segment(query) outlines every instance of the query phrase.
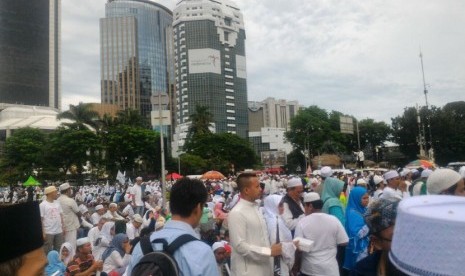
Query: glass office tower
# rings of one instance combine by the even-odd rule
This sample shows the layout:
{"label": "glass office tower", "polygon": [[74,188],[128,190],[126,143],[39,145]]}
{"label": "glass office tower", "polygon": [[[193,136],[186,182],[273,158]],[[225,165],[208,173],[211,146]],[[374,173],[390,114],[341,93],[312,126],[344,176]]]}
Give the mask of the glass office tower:
{"label": "glass office tower", "polygon": [[60,18],[61,0],[0,0],[0,103],[44,106],[61,109],[60,57]]}
{"label": "glass office tower", "polygon": [[100,20],[101,52],[101,95],[102,103],[116,104],[122,109],[139,109],[142,115],[150,116],[151,112],[156,109],[157,105],[152,105],[150,100],[151,96],[155,96],[159,93],[172,95],[174,87],[174,66],[172,61],[172,12],[165,7],[152,1],[136,0],[109,0],[106,4],[106,16]]}

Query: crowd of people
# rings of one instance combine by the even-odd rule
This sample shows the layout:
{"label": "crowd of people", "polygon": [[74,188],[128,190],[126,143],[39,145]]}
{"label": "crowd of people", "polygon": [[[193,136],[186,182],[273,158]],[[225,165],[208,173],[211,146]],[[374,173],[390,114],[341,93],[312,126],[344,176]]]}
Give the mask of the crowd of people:
{"label": "crowd of people", "polygon": [[[266,175],[259,176],[249,171],[232,178],[214,181],[184,178],[166,183],[169,194],[167,203],[163,202],[160,183],[155,181],[145,181],[139,176],[133,185],[97,185],[74,187],[67,182],[57,186],[51,185],[33,190],[34,196],[24,196],[34,200],[23,203],[21,196],[7,196],[12,204],[5,204],[0,210],[0,220],[7,221],[14,218],[17,223],[10,223],[0,234],[6,245],[12,245],[2,249],[0,264],[0,275],[14,275],[26,269],[30,275],[34,275],[31,269],[45,269],[45,275],[140,275],[140,263],[147,251],[146,239],[153,251],[165,250],[167,245],[180,243],[172,254],[182,275],[417,275],[415,263],[399,258],[407,248],[395,244],[397,236],[399,240],[411,230],[396,225],[398,208],[408,216],[409,210],[398,207],[418,199],[442,194],[445,202],[458,196],[465,196],[465,166],[458,172],[448,169],[391,170],[381,174],[377,172],[334,173],[330,167],[322,167],[318,174],[310,174],[305,177]],[[33,253],[36,266],[24,266],[29,259],[23,257]],[[179,239],[186,235],[194,238],[178,243]],[[457,204],[465,207],[465,198]],[[17,211],[18,206],[31,209]],[[12,238],[19,249],[13,249]],[[452,271],[452,275],[460,275],[460,271]],[[458,218],[464,227],[464,218]],[[40,249],[44,255],[40,261]],[[166,243],[157,244],[161,239]],[[36,213],[39,218],[31,218]]]}

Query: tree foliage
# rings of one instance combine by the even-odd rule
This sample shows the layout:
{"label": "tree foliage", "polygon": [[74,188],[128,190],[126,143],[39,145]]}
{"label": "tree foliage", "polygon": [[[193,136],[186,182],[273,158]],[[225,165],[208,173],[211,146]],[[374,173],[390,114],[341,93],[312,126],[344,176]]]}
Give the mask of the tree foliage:
{"label": "tree foliage", "polygon": [[98,129],[99,121],[99,116],[97,112],[92,109],[92,105],[89,103],[83,103],[81,102],[77,105],[69,105],[69,110],[63,112],[57,115],[57,119],[68,119],[74,121],[73,123],[65,123],[63,124],[71,128],[82,129],[89,128],[86,126],[90,126],[94,129]]}

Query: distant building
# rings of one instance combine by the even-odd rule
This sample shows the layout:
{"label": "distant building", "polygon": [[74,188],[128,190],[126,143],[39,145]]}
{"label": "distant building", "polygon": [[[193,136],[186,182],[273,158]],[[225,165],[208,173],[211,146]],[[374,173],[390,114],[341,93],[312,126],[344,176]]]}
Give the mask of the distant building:
{"label": "distant building", "polygon": [[249,130],[250,132],[254,132],[259,131],[264,127],[278,128],[282,128],[287,131],[290,127],[290,121],[299,111],[300,107],[297,101],[288,101],[283,99],[277,100],[274,98],[269,97],[262,101],[257,102],[249,101],[248,104]]}
{"label": "distant building", "polygon": [[283,151],[289,154],[293,149],[291,143],[287,142],[284,135],[285,131],[284,129],[280,128],[263,127],[260,131],[249,132],[249,140],[252,144],[255,150],[259,156],[262,152],[271,151]]}
{"label": "distant building", "polygon": [[50,107],[57,109],[61,109],[61,73],[60,40],[61,0],[1,0],[0,5],[0,103]]}
{"label": "distant building", "polygon": [[248,129],[247,106],[247,86],[245,40],[246,38],[242,14],[239,8],[232,1],[224,0],[186,0],[178,2],[173,14],[174,19],[173,26],[174,36],[177,102],[176,111],[176,124],[182,125],[189,124],[189,116],[195,112],[196,105],[207,106],[213,115],[215,128],[217,133],[230,132],[246,138]]}
{"label": "distant building", "polygon": [[[157,128],[159,115],[157,104],[152,103],[151,98],[160,94],[169,99],[174,92],[174,72],[172,26],[172,12],[167,8],[155,2],[144,0],[108,0],[105,9],[105,18],[100,19],[101,53],[101,98],[103,104],[115,104],[121,109],[132,109],[139,110],[141,114],[150,118],[153,128]],[[162,105],[162,117],[167,118],[163,121],[164,133],[170,133],[171,115],[168,105]]]}
{"label": "distant building", "polygon": [[117,105],[111,104],[91,103],[90,102],[91,109],[97,112],[98,114],[101,118],[106,114],[112,117],[112,118],[116,117],[118,112],[120,109]]}

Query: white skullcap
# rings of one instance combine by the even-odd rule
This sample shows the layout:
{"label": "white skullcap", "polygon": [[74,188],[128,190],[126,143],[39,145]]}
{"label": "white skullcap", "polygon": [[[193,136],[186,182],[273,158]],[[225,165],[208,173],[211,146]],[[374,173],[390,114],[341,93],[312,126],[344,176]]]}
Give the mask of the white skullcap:
{"label": "white skullcap", "polygon": [[60,187],[60,191],[62,191],[66,190],[70,188],[70,184],[66,182],[66,183],[61,184]]}
{"label": "white skullcap", "polygon": [[459,173],[462,177],[463,178],[465,178],[465,166],[462,166],[461,168],[460,166]]}
{"label": "white skullcap", "polygon": [[433,171],[429,169],[424,169],[426,170],[423,170],[421,174],[421,178],[428,178],[431,174]]}
{"label": "white skullcap", "polygon": [[309,192],[304,195],[304,202],[312,202],[318,200],[320,200],[320,197],[318,193],[314,192]]}
{"label": "white skullcap", "polygon": [[361,178],[357,180],[357,185],[364,185],[365,184],[366,186],[367,182],[362,178]]}
{"label": "white skullcap", "polygon": [[384,174],[384,178],[386,181],[396,177],[399,177],[399,175],[397,171],[393,170],[389,171]]}
{"label": "white skullcap", "polygon": [[84,237],[84,238],[77,239],[76,244],[77,246],[81,246],[85,244],[90,243],[90,239],[88,237]]}
{"label": "white skullcap", "polygon": [[[463,264],[465,261],[465,256],[463,253],[463,239],[457,238],[463,236],[463,230],[465,227],[465,198],[457,196],[434,195],[417,197],[412,197],[404,199],[399,203],[391,248],[389,258],[394,265],[406,275],[464,275]],[[444,248],[444,250],[437,250],[440,248]],[[431,176],[437,172],[435,171]]]}
{"label": "white skullcap", "polygon": [[115,203],[111,203],[110,202],[109,207],[117,207],[117,204]]}
{"label": "white skullcap", "polygon": [[375,184],[376,185],[380,183],[384,180],[383,177],[379,176],[380,175],[376,175],[373,177],[373,181]]}
{"label": "white skullcap", "polygon": [[437,169],[429,175],[427,182],[427,189],[429,194],[439,194],[452,186],[462,179],[461,175],[457,172],[451,169]]}
{"label": "white skullcap", "polygon": [[405,177],[406,176],[410,173],[411,173],[411,170],[410,170],[406,168],[402,169],[402,170],[400,174],[401,177]]}
{"label": "white skullcap", "polygon": [[100,204],[96,206],[95,209],[96,211],[100,210],[104,208],[103,205]]}
{"label": "white skullcap", "polygon": [[303,186],[301,179],[297,177],[292,177],[294,178],[289,179],[287,183],[287,188],[291,188],[299,186]]}
{"label": "white skullcap", "polygon": [[139,176],[139,177],[136,178],[136,181],[142,181],[143,179],[143,178]]}
{"label": "white skullcap", "polygon": [[215,242],[212,246],[212,248],[213,252],[220,248],[225,248],[224,243],[222,242]]}
{"label": "white skullcap", "polygon": [[139,215],[141,214],[135,214],[133,217],[133,219],[134,221],[142,224],[143,222],[143,220],[141,216]]}
{"label": "white skullcap", "polygon": [[327,178],[325,177],[329,177],[332,176],[333,172],[331,168],[332,167],[326,166],[324,167],[322,167],[320,171],[321,176]]}

